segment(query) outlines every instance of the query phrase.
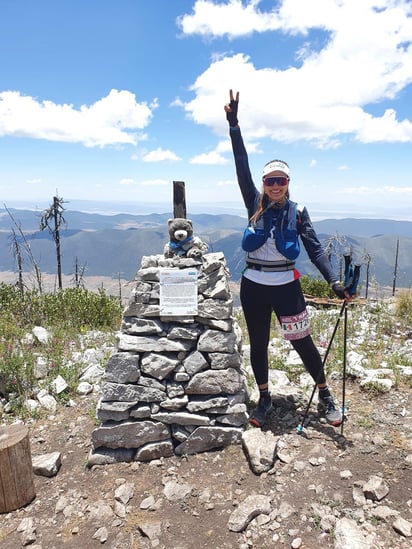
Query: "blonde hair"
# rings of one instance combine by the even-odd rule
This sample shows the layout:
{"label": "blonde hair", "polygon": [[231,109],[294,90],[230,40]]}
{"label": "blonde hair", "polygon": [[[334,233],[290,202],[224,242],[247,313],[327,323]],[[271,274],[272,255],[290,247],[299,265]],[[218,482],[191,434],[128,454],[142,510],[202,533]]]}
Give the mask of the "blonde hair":
{"label": "blonde hair", "polygon": [[[269,205],[270,201],[269,197],[264,193],[263,188],[262,189],[259,200],[257,209],[250,219],[250,221],[254,224],[256,224],[259,218],[262,214],[262,213],[268,205]],[[288,200],[290,196],[289,192],[289,188],[285,195],[285,199]]]}

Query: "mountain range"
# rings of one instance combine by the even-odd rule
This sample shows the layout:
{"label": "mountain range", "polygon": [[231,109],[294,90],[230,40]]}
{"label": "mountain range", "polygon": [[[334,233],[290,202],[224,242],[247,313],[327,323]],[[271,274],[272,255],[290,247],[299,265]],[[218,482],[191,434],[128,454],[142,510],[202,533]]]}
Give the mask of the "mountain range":
{"label": "mountain range", "polygon": [[[73,274],[76,263],[85,269],[86,276],[120,276],[131,281],[140,267],[142,256],[163,253],[164,246],[168,241],[167,222],[173,213],[128,214],[122,213],[112,215],[66,210],[63,214],[65,221],[61,228],[62,269],[65,274]],[[338,275],[342,262],[342,253],[349,249],[353,252],[354,261],[362,264],[361,284],[365,284],[367,262],[369,257],[369,280],[384,286],[391,286],[393,282],[397,246],[399,250],[396,277],[397,287],[410,287],[412,280],[412,222],[383,219],[364,219],[346,218],[342,219],[326,219],[314,222],[314,226],[321,242],[332,246],[331,257]],[[50,231],[39,231],[41,212],[25,209],[8,209],[17,224],[14,223],[6,209],[0,209],[0,271],[16,271],[16,262],[11,249],[12,228],[18,234],[17,225],[24,234],[33,255],[41,271],[47,273],[56,273],[56,254]],[[246,224],[245,216],[226,214],[214,215],[206,214],[195,214],[190,216],[194,224],[195,234],[209,244],[209,251],[220,251],[224,253],[233,281],[239,280],[244,264],[244,253],[240,246],[242,234]],[[311,263],[303,249],[296,265],[301,273],[316,276],[318,272]],[[33,270],[29,260],[25,254],[23,268],[27,271]]]}

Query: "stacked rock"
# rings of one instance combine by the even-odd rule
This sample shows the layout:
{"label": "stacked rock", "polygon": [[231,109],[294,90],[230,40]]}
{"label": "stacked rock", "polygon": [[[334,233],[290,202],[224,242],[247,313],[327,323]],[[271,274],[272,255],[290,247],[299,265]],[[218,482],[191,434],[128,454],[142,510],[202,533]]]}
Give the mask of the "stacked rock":
{"label": "stacked rock", "polygon": [[[229,275],[223,253],[206,253],[201,259],[177,258],[167,259],[160,255],[142,257],[141,267],[136,276],[136,284],[124,313],[116,351],[107,362],[102,385],[102,395],[97,408],[97,418],[103,423],[92,432],[92,450],[88,464],[122,461],[145,461],[173,455],[194,454],[241,442],[243,426],[248,420],[246,403],[248,399],[247,385],[242,369],[241,332],[233,314],[233,303],[228,282]],[[196,269],[197,312],[192,316],[162,316],[160,282],[162,269]]]}

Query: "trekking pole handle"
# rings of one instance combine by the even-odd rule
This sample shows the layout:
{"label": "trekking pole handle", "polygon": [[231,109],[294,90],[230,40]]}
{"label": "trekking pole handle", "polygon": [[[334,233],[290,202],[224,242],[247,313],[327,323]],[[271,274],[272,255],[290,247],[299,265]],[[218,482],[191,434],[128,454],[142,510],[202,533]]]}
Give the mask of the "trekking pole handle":
{"label": "trekking pole handle", "polygon": [[349,297],[352,297],[356,295],[360,276],[360,265],[356,264],[356,265],[353,264],[349,255],[344,255],[345,263],[345,280],[344,278],[345,293],[349,294]]}

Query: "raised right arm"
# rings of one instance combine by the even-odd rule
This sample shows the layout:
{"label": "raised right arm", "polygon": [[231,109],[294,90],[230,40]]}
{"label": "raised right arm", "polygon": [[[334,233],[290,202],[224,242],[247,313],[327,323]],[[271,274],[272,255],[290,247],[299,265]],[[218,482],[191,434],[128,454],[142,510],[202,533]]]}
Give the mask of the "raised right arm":
{"label": "raised right arm", "polygon": [[225,107],[226,117],[229,123],[230,129],[230,135],[235,163],[237,178],[244,203],[247,209],[249,218],[252,216],[256,209],[260,194],[253,181],[249,165],[247,152],[243,140],[237,117],[239,97],[239,93],[236,94],[236,99],[234,99],[232,90],[230,90],[230,102]]}

